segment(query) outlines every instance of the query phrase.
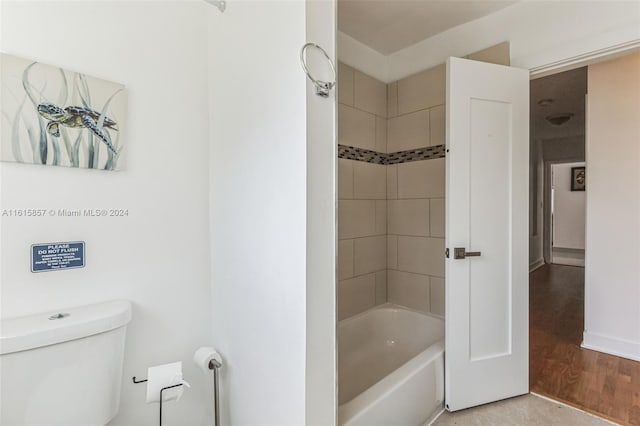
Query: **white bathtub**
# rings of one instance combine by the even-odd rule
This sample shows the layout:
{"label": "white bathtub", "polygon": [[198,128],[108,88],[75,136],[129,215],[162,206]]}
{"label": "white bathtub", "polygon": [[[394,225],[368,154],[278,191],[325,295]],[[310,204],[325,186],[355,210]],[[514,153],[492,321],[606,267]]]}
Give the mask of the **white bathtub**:
{"label": "white bathtub", "polygon": [[338,422],[340,426],[367,426],[376,425],[421,426],[428,422],[441,411],[444,395],[444,321],[439,318],[391,304],[385,304],[339,322],[338,328],[338,375],[339,403]]}

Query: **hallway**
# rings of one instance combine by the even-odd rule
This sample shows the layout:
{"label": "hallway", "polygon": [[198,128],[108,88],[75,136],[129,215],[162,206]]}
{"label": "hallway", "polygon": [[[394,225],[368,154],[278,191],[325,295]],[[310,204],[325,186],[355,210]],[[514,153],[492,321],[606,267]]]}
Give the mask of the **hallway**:
{"label": "hallway", "polygon": [[579,267],[552,265],[545,265],[530,274],[530,391],[573,405],[621,424],[640,425],[640,363],[606,354],[581,348],[584,317],[584,269]]}

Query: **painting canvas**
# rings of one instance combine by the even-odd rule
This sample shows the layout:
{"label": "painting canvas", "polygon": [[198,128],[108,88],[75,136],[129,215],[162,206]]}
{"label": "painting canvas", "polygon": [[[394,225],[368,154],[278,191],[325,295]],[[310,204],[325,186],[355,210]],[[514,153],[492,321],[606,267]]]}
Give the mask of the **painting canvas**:
{"label": "painting canvas", "polygon": [[123,134],[126,116],[126,93],[123,85],[34,61],[0,53],[0,160],[21,163],[107,170],[121,170],[123,151],[125,147]]}

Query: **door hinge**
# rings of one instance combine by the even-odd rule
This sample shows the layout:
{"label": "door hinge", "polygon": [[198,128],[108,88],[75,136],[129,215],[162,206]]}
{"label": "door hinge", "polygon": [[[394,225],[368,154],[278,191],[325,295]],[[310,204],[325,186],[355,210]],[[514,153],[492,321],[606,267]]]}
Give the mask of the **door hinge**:
{"label": "door hinge", "polygon": [[448,258],[449,258],[449,248],[445,248],[445,257]]}

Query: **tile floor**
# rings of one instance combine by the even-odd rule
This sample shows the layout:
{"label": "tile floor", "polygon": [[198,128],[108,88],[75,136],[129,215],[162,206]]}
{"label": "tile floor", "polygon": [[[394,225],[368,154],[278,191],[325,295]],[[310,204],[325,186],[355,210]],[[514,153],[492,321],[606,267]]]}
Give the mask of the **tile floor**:
{"label": "tile floor", "polygon": [[448,426],[452,425],[471,426],[496,426],[500,425],[519,426],[531,425],[550,426],[609,426],[615,424],[608,421],[532,394],[522,396],[451,413],[445,411],[432,425],[437,426]]}

